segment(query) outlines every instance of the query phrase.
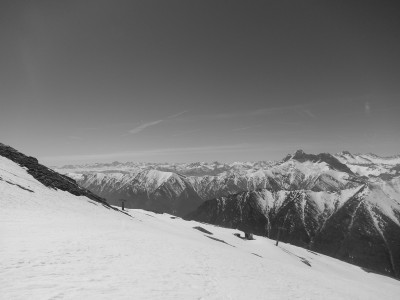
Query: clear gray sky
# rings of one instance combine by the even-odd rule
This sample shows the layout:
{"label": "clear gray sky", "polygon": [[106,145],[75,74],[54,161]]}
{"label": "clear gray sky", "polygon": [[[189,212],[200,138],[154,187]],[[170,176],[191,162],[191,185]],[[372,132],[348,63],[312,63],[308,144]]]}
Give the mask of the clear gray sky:
{"label": "clear gray sky", "polygon": [[0,140],[50,165],[99,161],[223,161],[279,159],[300,148],[310,153],[348,151],[355,152],[373,152],[380,155],[400,154],[400,11],[398,1],[232,1],[189,1],[133,1],[103,0],[65,1],[35,1],[1,0],[0,5]]}

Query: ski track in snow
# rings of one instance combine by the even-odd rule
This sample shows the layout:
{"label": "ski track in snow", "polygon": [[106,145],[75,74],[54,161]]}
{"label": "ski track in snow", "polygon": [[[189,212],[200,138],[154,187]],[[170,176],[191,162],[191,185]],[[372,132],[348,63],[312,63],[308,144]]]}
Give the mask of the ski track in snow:
{"label": "ski track in snow", "polygon": [[[167,214],[157,214],[140,210],[127,210],[132,217],[108,208],[85,197],[77,197],[66,192],[46,188],[16,164],[0,157],[0,166],[12,174],[0,172],[2,178],[12,177],[14,183],[32,189],[33,193],[0,180],[0,299],[204,299],[396,299],[400,293],[400,282],[384,276],[365,272],[360,268],[323,255],[314,254],[304,249],[283,243],[276,247],[275,241],[256,236],[254,241],[247,241],[234,236],[235,230],[174,218]],[[213,233],[213,237],[223,241],[227,244],[207,238],[203,233],[192,227],[200,226]],[[302,263],[303,259],[311,263],[312,267]]]}

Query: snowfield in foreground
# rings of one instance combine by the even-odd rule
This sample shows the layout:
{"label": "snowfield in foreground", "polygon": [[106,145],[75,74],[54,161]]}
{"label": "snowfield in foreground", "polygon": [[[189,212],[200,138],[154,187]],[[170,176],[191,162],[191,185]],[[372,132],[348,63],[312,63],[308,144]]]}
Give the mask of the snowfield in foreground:
{"label": "snowfield in foreground", "polygon": [[[400,282],[391,278],[366,272],[360,268],[301,248],[281,243],[277,248],[274,241],[256,236],[254,241],[247,241],[232,235],[238,231],[180,219],[166,214],[162,215],[140,210],[128,210],[128,215],[106,207],[85,197],[78,197],[66,192],[49,189],[37,181],[18,165],[0,156],[0,299],[326,299],[400,299]],[[198,226],[210,232],[210,234],[193,228]]]}

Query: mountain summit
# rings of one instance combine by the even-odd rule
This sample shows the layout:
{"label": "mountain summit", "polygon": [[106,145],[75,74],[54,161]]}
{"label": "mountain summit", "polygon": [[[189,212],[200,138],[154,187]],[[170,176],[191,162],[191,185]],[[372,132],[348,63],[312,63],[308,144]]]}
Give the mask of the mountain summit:
{"label": "mountain summit", "polygon": [[302,150],[297,150],[293,155],[289,155],[285,157],[283,161],[287,161],[291,159],[296,160],[300,162],[304,162],[308,161],[317,163],[320,162],[324,162],[328,164],[332,169],[335,169],[339,171],[348,173],[353,175],[353,172],[344,164],[340,162],[337,158],[332,155],[328,153],[322,153],[317,155],[311,154],[307,154]]}
{"label": "mountain summit", "polygon": [[94,166],[59,170],[76,180],[78,184],[108,199],[115,205],[119,205],[118,199],[126,199],[126,206],[133,208],[141,208],[183,216],[195,220],[232,228],[240,228],[246,231],[274,238],[278,235],[279,228],[283,228],[280,236],[284,241],[321,252],[384,274],[400,276],[400,239],[400,160],[396,157],[384,158],[369,154],[352,154],[346,151],[334,155],[327,153],[309,154],[299,150],[278,162],[238,162],[231,164],[211,163],[173,164],[127,163],[104,167]]}
{"label": "mountain summit", "polygon": [[[57,176],[38,167],[35,159],[24,156],[7,147],[0,157],[0,231],[2,246],[0,250],[0,261],[2,275],[0,279],[0,294],[3,299],[53,299],[57,298],[74,299],[229,299],[331,299],[395,299],[400,293],[399,282],[391,278],[377,275],[333,258],[282,242],[276,248],[275,241],[259,236],[254,236],[255,240],[245,240],[241,231],[190,221],[186,221],[171,215],[128,209],[124,214],[84,195],[77,196],[63,189]],[[37,176],[39,169],[43,175]]]}

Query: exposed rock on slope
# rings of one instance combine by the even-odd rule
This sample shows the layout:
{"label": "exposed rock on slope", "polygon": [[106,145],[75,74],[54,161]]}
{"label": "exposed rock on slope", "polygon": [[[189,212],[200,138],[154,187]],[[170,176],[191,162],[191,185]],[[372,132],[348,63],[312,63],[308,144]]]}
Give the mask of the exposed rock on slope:
{"label": "exposed rock on slope", "polygon": [[384,192],[380,186],[375,184],[366,184],[359,187],[330,193],[305,190],[272,192],[267,190],[240,193],[207,201],[200,206],[196,211],[188,215],[188,219],[219,225],[267,236],[276,239],[279,231],[281,240],[329,255],[373,270],[382,273],[400,277],[400,202],[392,198]]}
{"label": "exposed rock on slope", "polygon": [[333,169],[351,174],[353,174],[353,172],[346,165],[342,163],[336,158],[332,155],[328,153],[322,153],[317,155],[311,154],[307,154],[302,150],[297,150],[293,155],[289,155],[283,160],[286,161],[292,159],[296,160],[300,162],[310,161],[313,162],[324,162],[328,165]]}
{"label": "exposed rock on slope", "polygon": [[[155,164],[113,163],[105,165],[70,167],[71,175],[81,185],[100,195],[111,199],[112,203],[119,205],[119,198],[125,198],[129,207],[163,211],[180,215],[195,209],[202,201],[217,198],[203,203],[190,217],[196,220],[244,230],[276,238],[279,227],[282,227],[281,239],[297,245],[313,249],[382,273],[399,276],[400,263],[399,218],[400,188],[400,157],[383,158],[370,154],[354,154],[343,152],[333,155],[324,153],[316,155],[304,153],[300,150],[278,162],[266,162],[222,164],[217,163],[171,164]],[[196,174],[199,176],[186,176],[181,174]]]}
{"label": "exposed rock on slope", "polygon": [[0,192],[0,273],[0,299],[163,299],[266,299],[293,299],[326,300],[349,299],[397,299],[400,292],[400,282],[384,276],[379,276],[335,259],[291,245],[281,243],[277,248],[272,240],[256,236],[254,241],[245,241],[233,235],[238,231],[190,221],[185,221],[167,214],[156,214],[140,210],[127,210],[125,214],[109,209],[100,204],[85,197],[78,197],[64,191],[48,188],[27,173],[26,169],[4,157],[0,156]]}
{"label": "exposed rock on slope", "polygon": [[76,179],[83,187],[88,189],[97,194],[107,198],[108,202],[113,205],[121,206],[121,200],[125,199],[125,207],[130,208],[137,208],[169,213],[182,216],[193,210],[203,202],[191,185],[184,177],[173,173],[154,170],[147,170],[141,172],[128,174],[112,173],[78,174],[71,173],[70,176]]}
{"label": "exposed rock on slope", "polygon": [[374,154],[352,154],[346,150],[335,155],[336,158],[344,164],[346,164],[353,172],[359,176],[366,178],[374,178],[378,177],[384,180],[388,180],[392,178],[400,175],[400,156],[384,157],[380,157]]}
{"label": "exposed rock on slope", "polygon": [[[267,189],[272,191],[306,189],[317,191],[338,191],[342,189],[357,186],[362,179],[354,175],[352,171],[334,157],[328,154],[312,155],[299,151],[295,155],[291,156],[280,162],[233,163],[229,165],[214,163],[207,165],[203,163],[191,164],[151,165],[153,169],[149,169],[149,164],[136,164],[130,163],[122,164],[114,163],[102,165],[96,164],[89,167],[79,166],[58,169],[75,179],[82,186],[103,197],[111,200],[113,204],[120,205],[120,198],[126,199],[131,208],[143,208],[160,210],[171,213],[180,213],[196,209],[202,201],[250,190]],[[220,171],[217,175],[187,176],[171,172],[161,171],[160,169],[174,169],[182,171],[186,165],[189,173],[201,172],[209,174]],[[184,205],[184,210],[178,207]],[[168,209],[171,204],[176,205]],[[164,204],[161,199],[163,194]]]}
{"label": "exposed rock on slope", "polygon": [[38,163],[37,159],[33,157],[27,156],[23,154],[11,147],[0,143],[0,155],[18,164],[26,169],[28,173],[32,175],[33,177],[44,185],[50,188],[66,191],[74,195],[79,196],[85,196],[93,200],[106,204],[106,200],[85,189],[81,187],[72,179],[64,175],[58,173]]}

